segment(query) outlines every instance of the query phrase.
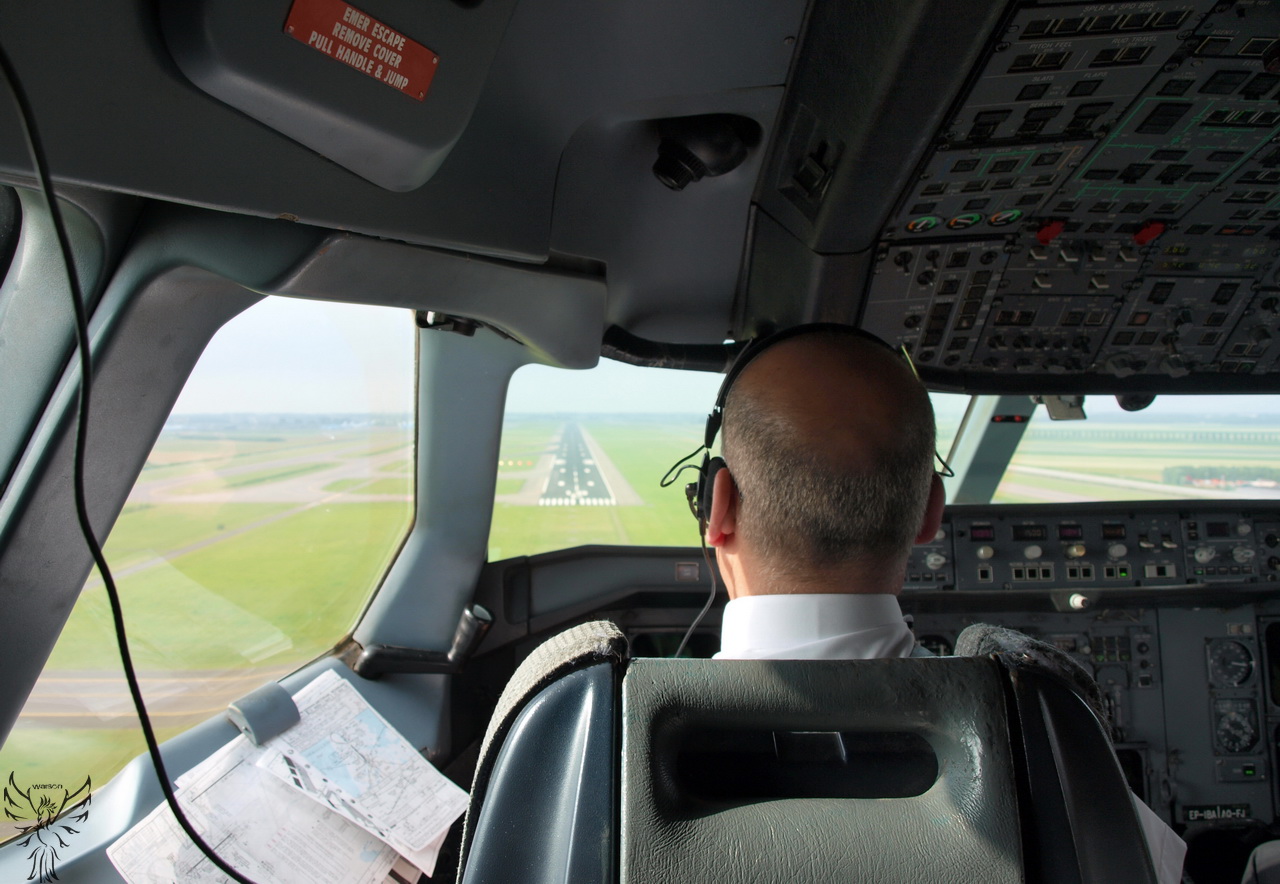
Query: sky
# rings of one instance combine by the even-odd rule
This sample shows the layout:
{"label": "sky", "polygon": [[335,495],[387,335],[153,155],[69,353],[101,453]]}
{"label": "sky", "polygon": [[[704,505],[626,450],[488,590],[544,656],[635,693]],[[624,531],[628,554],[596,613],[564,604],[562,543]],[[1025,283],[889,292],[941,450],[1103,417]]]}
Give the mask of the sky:
{"label": "sky", "polygon": [[174,413],[371,413],[412,411],[414,340],[412,314],[406,310],[268,297],[229,321],[211,340],[175,405]]}
{"label": "sky", "polygon": [[[414,381],[414,327],[411,311],[400,309],[269,297],[228,322],[211,341],[174,408],[174,414],[259,413],[346,413],[411,412]],[[531,364],[517,371],[508,390],[509,412],[706,413],[713,405],[721,378],[720,374],[644,369],[604,360],[591,371],[572,371]]]}
{"label": "sky", "polygon": [[[409,310],[269,297],[230,321],[211,341],[177,403],[173,413],[401,413],[413,411],[415,327]],[[715,373],[646,369],[603,360],[595,370],[572,371],[531,364],[515,372],[509,391],[507,409],[511,413],[707,413],[713,405],[722,377]],[[1208,421],[1224,415],[1280,414],[1280,396],[1163,396],[1141,416],[1152,421],[1163,415],[1204,415]],[[1096,418],[1124,416],[1111,396],[1090,396],[1086,400],[1085,412]],[[940,423],[952,414],[957,421],[968,397],[934,394]]]}

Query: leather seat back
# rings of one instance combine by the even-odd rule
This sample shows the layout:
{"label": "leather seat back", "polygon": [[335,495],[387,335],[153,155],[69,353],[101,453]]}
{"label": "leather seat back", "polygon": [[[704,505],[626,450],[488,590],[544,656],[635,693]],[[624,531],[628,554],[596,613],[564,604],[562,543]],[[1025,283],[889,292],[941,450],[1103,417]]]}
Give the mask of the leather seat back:
{"label": "leather seat back", "polygon": [[[1024,881],[1015,772],[999,670],[990,659],[939,658],[865,661],[730,661],[633,659],[623,681],[623,744],[620,881],[630,884],[655,882],[938,881],[996,884]],[[692,785],[701,778],[682,770],[681,756],[706,733],[731,734],[737,730],[746,744],[756,732],[898,736],[936,756],[936,780],[918,795],[847,797],[779,797],[763,788],[753,798],[750,787],[736,795]],[[791,758],[792,767],[827,763],[833,770],[876,761],[836,755]],[[699,767],[716,763],[703,752]]]}

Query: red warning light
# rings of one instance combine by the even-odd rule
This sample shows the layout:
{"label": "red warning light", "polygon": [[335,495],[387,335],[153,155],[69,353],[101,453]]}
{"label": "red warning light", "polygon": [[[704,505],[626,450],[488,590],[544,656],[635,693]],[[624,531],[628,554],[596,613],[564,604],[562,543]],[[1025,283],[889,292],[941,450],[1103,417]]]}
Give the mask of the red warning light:
{"label": "red warning light", "polygon": [[1055,239],[1062,234],[1065,228],[1064,222],[1060,221],[1052,221],[1044,224],[1037,232],[1036,237],[1038,242],[1042,245],[1048,246]]}
{"label": "red warning light", "polygon": [[1157,238],[1165,231],[1166,227],[1163,222],[1153,221],[1142,226],[1137,232],[1133,234],[1133,239],[1136,244],[1140,246],[1145,246]]}

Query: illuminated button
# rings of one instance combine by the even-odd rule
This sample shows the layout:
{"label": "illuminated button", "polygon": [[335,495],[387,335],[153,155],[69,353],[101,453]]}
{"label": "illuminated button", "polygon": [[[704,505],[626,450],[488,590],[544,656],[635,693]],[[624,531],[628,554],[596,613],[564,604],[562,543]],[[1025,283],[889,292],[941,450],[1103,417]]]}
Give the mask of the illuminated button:
{"label": "illuminated button", "polygon": [[1024,557],[1029,560],[1034,560],[1040,558],[1043,553],[1042,549],[1039,545],[1033,544],[1028,546],[1024,550]]}
{"label": "illuminated button", "polygon": [[905,225],[907,231],[911,233],[916,233],[925,232],[933,229],[942,223],[943,219],[939,217],[930,215],[926,215],[914,219]]}

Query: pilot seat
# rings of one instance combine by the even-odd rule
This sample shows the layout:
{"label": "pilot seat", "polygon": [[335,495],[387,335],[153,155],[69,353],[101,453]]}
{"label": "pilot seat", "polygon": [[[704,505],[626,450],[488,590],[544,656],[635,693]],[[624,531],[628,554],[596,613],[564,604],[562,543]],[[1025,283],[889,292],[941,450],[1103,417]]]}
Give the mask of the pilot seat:
{"label": "pilot seat", "polygon": [[626,637],[611,622],[592,622],[575,627],[543,644],[520,665],[500,700],[483,742],[464,830],[459,871],[461,884],[576,884],[672,882],[884,882],[1146,884],[1156,878],[1126,783],[1103,727],[1085,701],[1061,678],[1037,667],[1004,665],[998,655],[858,661],[719,661],[691,659],[628,658]]}

